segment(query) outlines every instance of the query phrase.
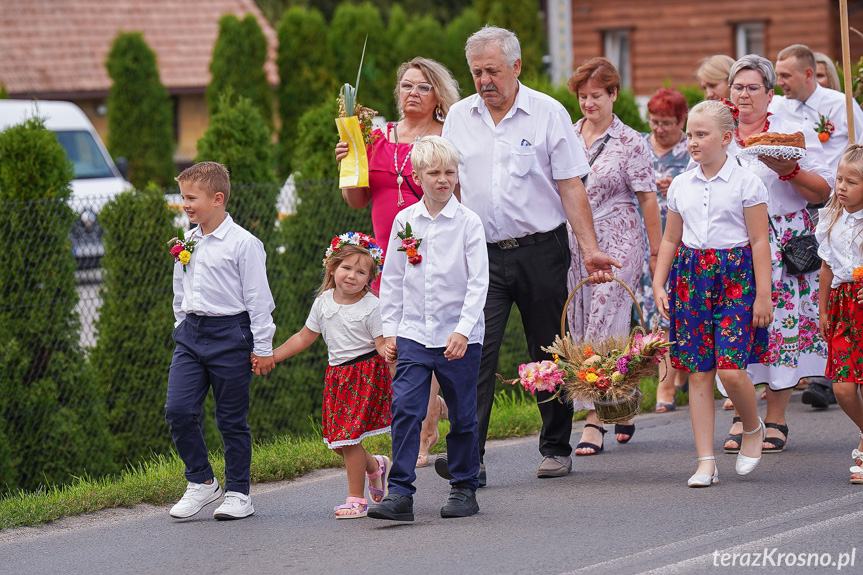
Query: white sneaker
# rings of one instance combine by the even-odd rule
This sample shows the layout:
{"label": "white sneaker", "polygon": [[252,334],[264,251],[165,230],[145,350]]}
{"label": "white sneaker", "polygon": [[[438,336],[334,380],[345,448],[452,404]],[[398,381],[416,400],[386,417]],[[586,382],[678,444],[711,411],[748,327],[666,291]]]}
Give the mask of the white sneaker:
{"label": "white sneaker", "polygon": [[170,510],[170,516],[176,518],[187,518],[196,514],[205,506],[221,497],[222,493],[222,489],[215,478],[214,478],[211,484],[189,482],[185,494]]}
{"label": "white sneaker", "polygon": [[215,519],[224,520],[239,519],[247,517],[254,513],[254,508],[251,502],[250,496],[234,491],[226,491],[224,502],[215,510],[213,515]]}

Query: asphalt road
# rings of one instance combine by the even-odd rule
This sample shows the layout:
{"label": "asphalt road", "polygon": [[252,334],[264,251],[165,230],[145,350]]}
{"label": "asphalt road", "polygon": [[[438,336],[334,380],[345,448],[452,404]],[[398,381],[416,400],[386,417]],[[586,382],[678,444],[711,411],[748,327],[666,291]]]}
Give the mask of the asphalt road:
{"label": "asphalt road", "polygon": [[[415,522],[406,524],[369,519],[333,520],[332,507],[344,500],[346,488],[343,472],[335,470],[314,473],[298,481],[252,486],[256,515],[240,522],[217,522],[212,519],[213,504],[190,520],[172,521],[165,508],[142,506],[126,510],[109,510],[40,527],[0,532],[0,573],[153,573],[262,574],[291,573],[446,574],[595,573],[798,573],[863,572],[863,486],[849,484],[850,451],[856,444],[855,428],[836,406],[818,413],[802,405],[796,392],[789,408],[790,441],[786,453],[766,455],[758,469],[744,479],[734,474],[734,456],[720,453],[721,441],[730,424],[730,412],[718,412],[716,438],[720,483],[707,489],[687,489],[686,480],[696,467],[688,410],[639,416],[637,433],[628,445],[618,445],[609,432],[605,454],[576,458],[574,472],[566,478],[538,480],[534,473],[540,461],[536,436],[490,443],[486,459],[490,486],[477,492],[481,513],[466,519],[441,519],[439,513],[449,488],[430,467],[418,470]],[[575,425],[572,442],[577,442],[582,424]]]}

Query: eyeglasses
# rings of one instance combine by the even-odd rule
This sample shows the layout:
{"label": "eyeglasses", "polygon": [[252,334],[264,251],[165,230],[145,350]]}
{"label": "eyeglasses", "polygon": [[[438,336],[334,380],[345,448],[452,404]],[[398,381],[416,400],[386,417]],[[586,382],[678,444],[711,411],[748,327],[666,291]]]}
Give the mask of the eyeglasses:
{"label": "eyeglasses", "polygon": [[658,122],[652,119],[648,119],[648,123],[651,128],[655,129],[660,127],[667,130],[675,127],[678,123],[675,121],[666,121]]}
{"label": "eyeglasses", "polygon": [[738,94],[743,93],[744,89],[751,95],[757,94],[762,87],[765,86],[757,84],[744,85],[736,84],[732,84],[731,87],[731,91]]}
{"label": "eyeglasses", "polygon": [[419,94],[424,96],[429,94],[432,91],[433,87],[430,83],[422,83],[414,84],[410,82],[405,81],[400,84],[400,88],[402,92],[406,93],[410,93],[416,88]]}

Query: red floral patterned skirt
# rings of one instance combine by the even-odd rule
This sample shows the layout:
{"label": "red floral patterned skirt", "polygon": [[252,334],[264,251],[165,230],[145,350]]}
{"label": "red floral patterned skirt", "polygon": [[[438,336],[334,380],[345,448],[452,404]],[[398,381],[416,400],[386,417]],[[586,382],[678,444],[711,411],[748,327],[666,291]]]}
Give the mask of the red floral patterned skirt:
{"label": "red floral patterned skirt", "polygon": [[372,358],[346,365],[328,366],[326,373],[322,412],[323,439],[331,449],[360,443],[363,438],[389,432],[391,423],[392,384],[388,366],[383,358],[376,353]]}
{"label": "red floral patterned skirt", "polygon": [[746,369],[748,364],[764,362],[768,348],[768,333],[766,328],[754,328],[752,324],[755,295],[754,271],[750,246],[727,249],[694,249],[680,244],[668,280],[668,291],[671,321],[670,340],[676,343],[671,347],[671,364],[677,371],[702,372],[714,369]]}
{"label": "red floral patterned skirt", "polygon": [[828,359],[825,376],[836,381],[863,383],[863,307],[855,301],[860,285],[853,283],[842,283],[840,286],[831,290],[828,306],[829,325],[826,330],[828,346]]}

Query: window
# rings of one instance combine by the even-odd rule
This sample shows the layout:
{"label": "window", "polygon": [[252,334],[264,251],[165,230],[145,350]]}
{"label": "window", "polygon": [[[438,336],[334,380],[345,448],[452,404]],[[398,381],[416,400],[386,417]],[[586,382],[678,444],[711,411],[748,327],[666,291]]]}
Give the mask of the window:
{"label": "window", "polygon": [[764,55],[765,51],[765,27],[763,22],[738,23],[735,29],[736,59],[748,54],[755,54]]}
{"label": "window", "polygon": [[617,68],[621,76],[622,86],[627,88],[632,86],[631,77],[630,30],[609,30],[604,33],[604,49],[605,55]]}

